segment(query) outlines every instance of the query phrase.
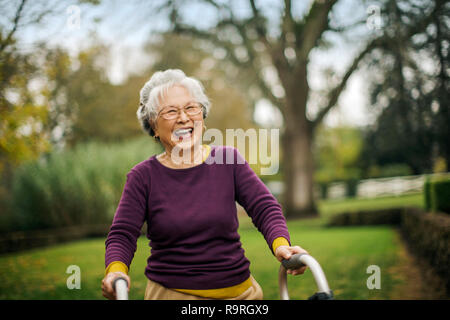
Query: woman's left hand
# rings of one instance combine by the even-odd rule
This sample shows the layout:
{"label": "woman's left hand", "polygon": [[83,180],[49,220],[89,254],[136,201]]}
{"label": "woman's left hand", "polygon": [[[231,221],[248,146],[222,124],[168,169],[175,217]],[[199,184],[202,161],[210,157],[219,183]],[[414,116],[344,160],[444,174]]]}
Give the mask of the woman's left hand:
{"label": "woman's left hand", "polygon": [[[281,262],[284,258],[286,260],[290,258],[293,254],[301,253],[305,253],[308,254],[308,252],[302,248],[298,246],[280,246],[276,249],[275,253],[275,257]],[[307,266],[304,266],[298,269],[288,269],[287,272],[289,274],[296,275],[303,274],[306,270]]]}

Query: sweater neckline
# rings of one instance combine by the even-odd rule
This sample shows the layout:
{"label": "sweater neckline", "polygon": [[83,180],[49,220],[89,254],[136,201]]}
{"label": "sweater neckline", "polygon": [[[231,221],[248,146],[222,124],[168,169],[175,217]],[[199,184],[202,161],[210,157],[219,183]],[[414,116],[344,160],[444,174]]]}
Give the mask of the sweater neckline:
{"label": "sweater neckline", "polygon": [[156,158],[156,155],[154,155],[150,158],[156,163],[158,167],[162,168],[167,171],[174,172],[185,172],[198,169],[206,165],[207,159],[211,156],[213,148],[211,146],[207,145],[202,145],[208,149],[208,154],[206,158],[199,164],[195,166],[187,168],[171,168],[164,165]]}

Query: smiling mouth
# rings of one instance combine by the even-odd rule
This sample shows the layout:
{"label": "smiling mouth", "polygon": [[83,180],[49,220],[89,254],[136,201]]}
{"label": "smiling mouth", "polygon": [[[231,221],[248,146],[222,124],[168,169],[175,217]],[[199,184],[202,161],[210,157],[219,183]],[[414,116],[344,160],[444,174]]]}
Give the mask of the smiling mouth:
{"label": "smiling mouth", "polygon": [[185,128],[181,129],[178,129],[173,132],[173,133],[177,140],[182,140],[187,139],[192,137],[193,129],[194,128]]}

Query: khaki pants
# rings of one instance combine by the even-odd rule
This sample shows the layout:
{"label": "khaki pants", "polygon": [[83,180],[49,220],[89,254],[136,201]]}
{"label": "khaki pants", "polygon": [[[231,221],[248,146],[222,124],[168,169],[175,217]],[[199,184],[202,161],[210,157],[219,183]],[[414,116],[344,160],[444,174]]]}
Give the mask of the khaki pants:
{"label": "khaki pants", "polygon": [[[147,286],[144,299],[147,300],[211,300],[211,299],[203,297],[191,295],[166,288],[158,283],[151,280],[148,280]],[[262,289],[255,279],[251,275],[252,286],[245,291],[237,297],[230,298],[225,300],[263,300],[263,293]]]}

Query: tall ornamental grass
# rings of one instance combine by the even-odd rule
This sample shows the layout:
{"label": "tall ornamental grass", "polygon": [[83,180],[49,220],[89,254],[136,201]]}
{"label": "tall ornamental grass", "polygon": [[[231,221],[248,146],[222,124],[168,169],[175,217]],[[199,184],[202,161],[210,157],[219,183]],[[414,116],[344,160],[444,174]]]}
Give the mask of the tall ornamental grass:
{"label": "tall ornamental grass", "polygon": [[148,138],[144,137],[120,143],[112,144],[93,142],[80,145],[71,150],[51,154],[45,159],[35,162],[26,164],[19,168],[15,174],[12,191],[11,203],[12,215],[8,220],[8,231],[54,228],[70,226],[101,224],[110,223],[121,195],[127,174],[133,166],[142,161],[161,151],[161,147]]}

